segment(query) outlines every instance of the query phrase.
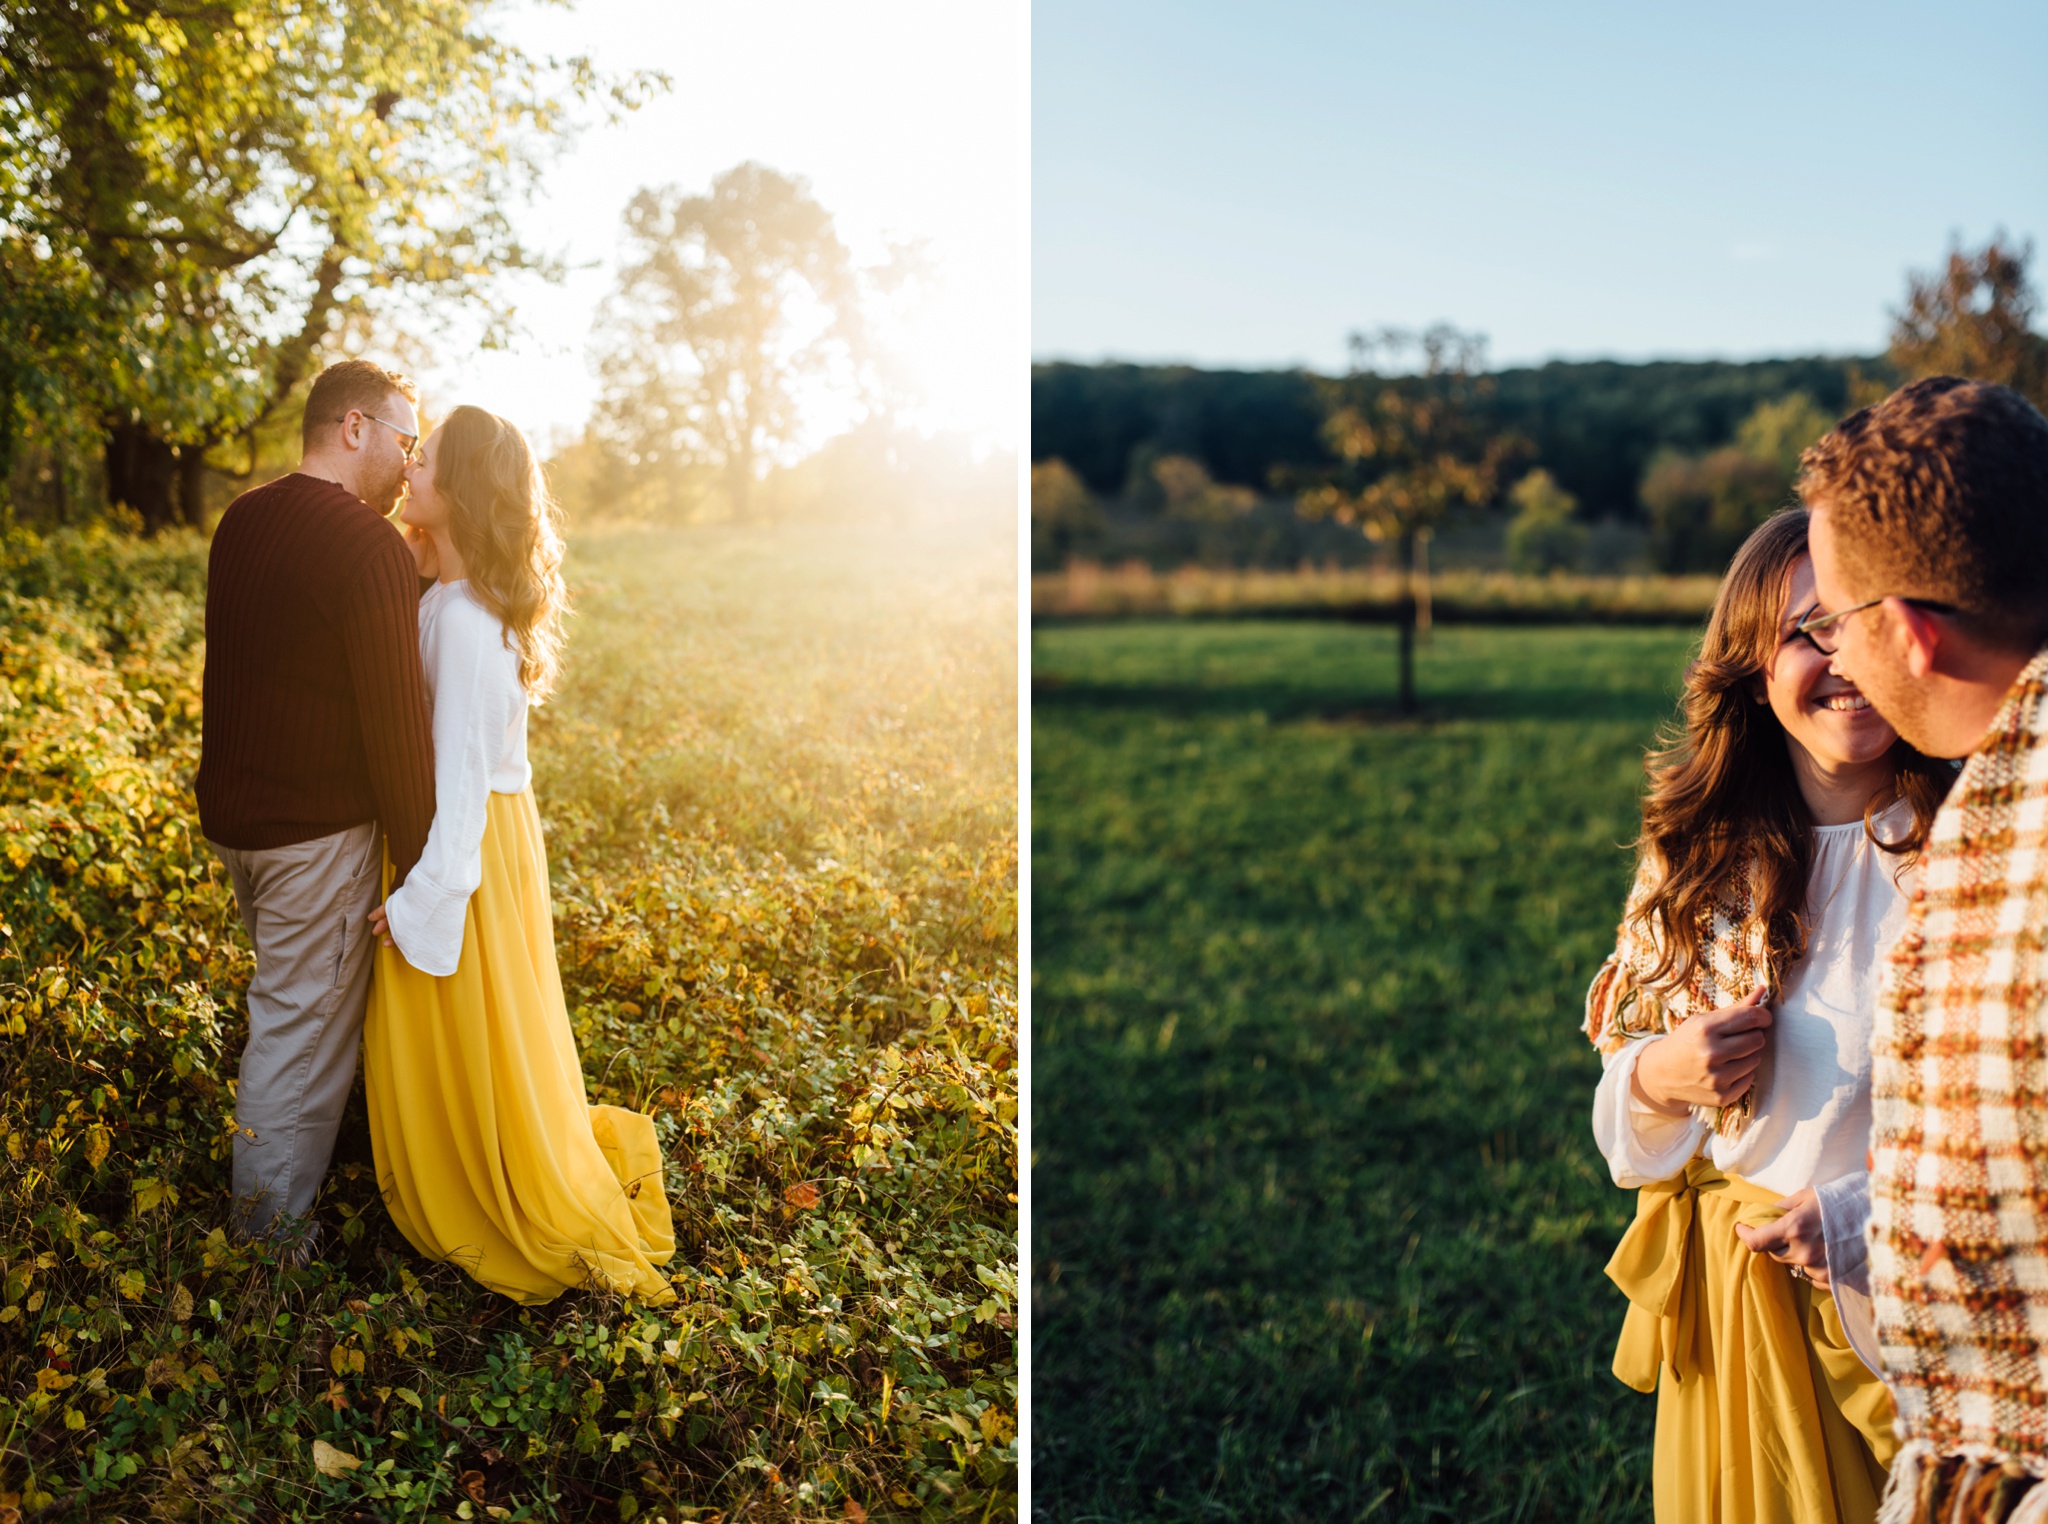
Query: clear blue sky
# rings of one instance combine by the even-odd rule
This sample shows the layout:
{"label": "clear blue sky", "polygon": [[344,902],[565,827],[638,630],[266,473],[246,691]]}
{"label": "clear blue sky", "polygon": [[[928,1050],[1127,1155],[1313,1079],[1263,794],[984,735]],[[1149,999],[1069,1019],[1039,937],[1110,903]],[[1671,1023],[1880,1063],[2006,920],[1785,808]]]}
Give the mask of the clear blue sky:
{"label": "clear blue sky", "polygon": [[[1340,366],[1350,329],[1445,320],[1489,334],[1496,364],[1592,355],[1624,358],[1872,353],[1881,349],[1909,270],[1937,265],[1953,233],[1977,243],[1997,229],[2048,241],[2048,4],[1656,4],[1347,4],[1294,1],[1035,0],[1033,12],[1033,350],[1037,356]],[[2035,286],[2048,288],[2048,246],[2034,262]]]}

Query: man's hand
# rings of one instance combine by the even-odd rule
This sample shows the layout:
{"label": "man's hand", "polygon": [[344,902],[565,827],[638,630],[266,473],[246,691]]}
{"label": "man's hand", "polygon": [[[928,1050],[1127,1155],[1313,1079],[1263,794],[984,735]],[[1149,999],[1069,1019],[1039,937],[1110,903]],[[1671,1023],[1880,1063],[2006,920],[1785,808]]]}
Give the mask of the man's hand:
{"label": "man's hand", "polygon": [[1811,1283],[1826,1289],[1829,1285],[1821,1210],[1816,1190],[1811,1186],[1775,1203],[1784,1215],[1760,1228],[1738,1223],[1734,1229],[1746,1247],[1788,1265],[1803,1268]]}
{"label": "man's hand", "polygon": [[439,578],[438,550],[431,536],[416,526],[407,524],[401,526],[404,539],[413,557],[418,575],[424,578]]}
{"label": "man's hand", "polygon": [[390,932],[388,923],[387,904],[380,903],[369,913],[368,920],[373,934],[387,947],[395,947],[395,942]]}
{"label": "man's hand", "polygon": [[1669,1115],[1680,1115],[1689,1106],[1727,1106],[1748,1090],[1763,1057],[1774,1015],[1762,1002],[1769,991],[1761,987],[1736,1004],[1682,1021],[1672,1033],[1644,1046],[1637,1058],[1633,1078],[1635,1090],[1646,1102]]}

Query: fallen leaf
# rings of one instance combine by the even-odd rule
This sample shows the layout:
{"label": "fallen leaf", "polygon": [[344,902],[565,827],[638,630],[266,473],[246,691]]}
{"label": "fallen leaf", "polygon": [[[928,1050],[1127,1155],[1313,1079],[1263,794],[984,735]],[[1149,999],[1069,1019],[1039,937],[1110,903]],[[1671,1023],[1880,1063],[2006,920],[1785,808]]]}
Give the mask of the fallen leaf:
{"label": "fallen leaf", "polygon": [[457,1487],[467,1495],[471,1502],[480,1507],[486,1506],[485,1477],[483,1472],[476,1470],[466,1470],[457,1477]]}
{"label": "fallen leaf", "polygon": [[817,1187],[811,1182],[803,1181],[786,1188],[784,1199],[792,1206],[802,1210],[814,1209],[821,1203],[822,1197]]}
{"label": "fallen leaf", "polygon": [[312,1445],[312,1458],[315,1469],[323,1475],[333,1478],[345,1477],[349,1472],[360,1467],[362,1463],[360,1459],[327,1443],[323,1440],[315,1439]]}

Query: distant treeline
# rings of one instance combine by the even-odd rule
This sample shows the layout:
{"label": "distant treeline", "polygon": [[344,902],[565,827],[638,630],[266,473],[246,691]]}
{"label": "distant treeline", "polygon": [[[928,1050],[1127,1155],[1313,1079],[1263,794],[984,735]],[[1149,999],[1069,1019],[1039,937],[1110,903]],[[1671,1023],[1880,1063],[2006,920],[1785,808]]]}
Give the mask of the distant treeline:
{"label": "distant treeline", "polygon": [[[1857,392],[1894,383],[1897,373],[1886,357],[1812,358],[1754,361],[1560,362],[1496,372],[1484,407],[1489,428],[1522,435],[1533,449],[1528,464],[1546,469],[1587,519],[1635,521],[1644,516],[1640,490],[1652,458],[1662,450],[1695,455],[1727,444],[1757,407],[1802,393],[1835,417],[1851,409]],[[1262,492],[1287,491],[1291,478],[1328,467],[1332,459],[1321,432],[1327,410],[1308,371],[1206,370],[1184,365],[1082,364],[1056,361],[1033,366],[1031,450],[1034,462],[1061,459],[1097,495],[1121,495],[1160,456],[1185,456],[1200,461],[1216,481]]]}

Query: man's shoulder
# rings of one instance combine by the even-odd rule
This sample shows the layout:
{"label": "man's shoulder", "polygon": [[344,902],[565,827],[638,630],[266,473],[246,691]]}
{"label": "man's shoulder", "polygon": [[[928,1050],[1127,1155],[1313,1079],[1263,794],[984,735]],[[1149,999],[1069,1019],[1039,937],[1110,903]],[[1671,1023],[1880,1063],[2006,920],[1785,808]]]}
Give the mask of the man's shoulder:
{"label": "man's shoulder", "polygon": [[228,507],[215,531],[215,549],[251,536],[270,540],[278,530],[287,531],[289,539],[323,554],[333,552],[347,556],[387,546],[403,551],[403,539],[391,524],[358,497],[335,482],[294,472],[242,493]]}

